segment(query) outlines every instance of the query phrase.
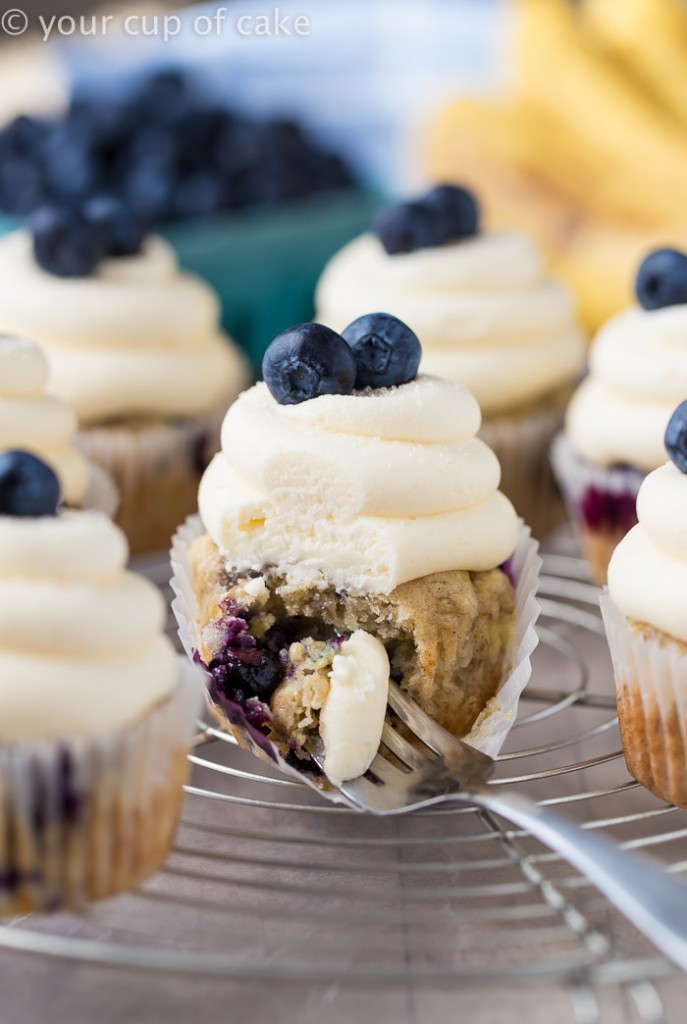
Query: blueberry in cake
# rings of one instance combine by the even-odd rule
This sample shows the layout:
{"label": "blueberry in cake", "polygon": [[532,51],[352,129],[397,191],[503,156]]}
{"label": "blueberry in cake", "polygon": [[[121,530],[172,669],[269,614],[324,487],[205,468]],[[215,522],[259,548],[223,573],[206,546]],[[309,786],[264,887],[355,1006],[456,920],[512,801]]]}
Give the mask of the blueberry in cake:
{"label": "blueberry in cake", "polygon": [[335,784],[365,773],[379,746],[390,677],[399,683],[431,716],[456,735],[466,735],[508,674],[515,626],[514,588],[505,567],[516,546],[519,526],[511,503],[498,491],[500,468],[494,453],[476,436],[480,423],[479,405],[463,385],[417,374],[421,345],[409,327],[387,314],[369,314],[339,334],[319,324],[304,324],[280,334],[264,357],[264,381],[245,392],[228,412],[222,431],[222,449],[205,473],[199,492],[199,509],[207,533],[195,541],[189,553],[199,616],[195,628],[197,656],[210,673],[210,697],[215,713],[244,743],[246,728],[267,753],[270,740],[288,757],[306,762],[311,744],[324,744],[326,777]]}

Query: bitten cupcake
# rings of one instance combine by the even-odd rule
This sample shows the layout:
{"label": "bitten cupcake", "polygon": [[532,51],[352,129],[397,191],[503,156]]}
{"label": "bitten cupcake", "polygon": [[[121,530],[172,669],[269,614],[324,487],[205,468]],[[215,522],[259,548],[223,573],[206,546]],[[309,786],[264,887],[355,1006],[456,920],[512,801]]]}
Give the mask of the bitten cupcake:
{"label": "bitten cupcake", "polygon": [[201,697],[197,677],[185,660],[178,659],[163,632],[166,611],[158,590],[146,580],[124,570],[128,553],[124,534],[102,512],[56,511],[61,487],[52,469],[29,453],[13,451],[0,454],[0,915],[75,906],[133,887],[160,865],[170,846],[176,826],[187,765],[186,755]]}
{"label": "bitten cupcake", "polygon": [[316,297],[318,318],[340,332],[366,309],[391,310],[413,328],[423,341],[422,371],[463,383],[476,397],[484,417],[480,434],[498,456],[503,472],[501,488],[539,537],[547,533],[563,516],[547,457],[551,440],[562,424],[565,406],[584,362],[584,345],[569,292],[547,276],[537,246],[524,235],[481,230],[477,203],[471,193],[454,186],[440,186],[416,201],[395,204],[380,211],[372,232],[357,238],[333,257],[320,279]]}
{"label": "bitten cupcake", "polygon": [[553,465],[572,520],[577,529],[595,580],[601,585],[606,581],[608,563],[615,546],[637,521],[635,500],[645,475],[660,466],[665,460],[664,434],[673,410],[687,392],[687,256],[675,250],[664,249],[650,253],[640,266],[636,281],[637,305],[612,318],[597,335],[590,349],[589,374],[573,396],[567,413],[564,433],[555,441],[552,451]]}
{"label": "bitten cupcake", "polygon": [[[377,751],[385,719],[389,677],[393,678],[436,720],[456,735],[466,736],[482,716],[495,727],[501,713],[500,689],[518,664],[518,687],[526,682],[529,653],[520,644],[532,620],[537,569],[536,545],[499,488],[499,461],[477,434],[481,419],[477,401],[463,385],[416,373],[421,353],[419,340],[406,325],[389,315],[372,315],[352,324],[346,339],[320,324],[305,324],[282,333],[269,347],[263,365],[264,381],[243,394],[229,411],[222,428],[222,449],[205,473],[198,496],[204,530],[182,532],[175,547],[181,628],[209,675],[210,696],[216,716],[261,757],[304,764],[317,743],[323,743],[325,776],[335,784],[365,773]],[[512,718],[516,692],[504,717]]]}
{"label": "bitten cupcake", "polygon": [[639,782],[667,801],[687,808],[687,402],[682,403],[671,418],[666,434],[666,448],[671,460],[649,474],[641,485],[637,501],[638,523],[615,548],[608,568],[608,590],[602,596],[602,609],[614,666],[622,743],[628,770]]}
{"label": "bitten cupcake", "polygon": [[218,298],[204,282],[179,270],[173,250],[159,237],[142,238],[141,229],[117,203],[109,221],[97,204],[91,220],[81,213],[46,211],[36,219],[33,236],[21,230],[0,241],[0,329],[35,339],[46,353],[50,368],[49,393],[67,402],[76,412],[79,421],[78,446],[88,459],[108,472],[120,492],[117,520],[126,533],[133,554],[165,548],[178,521],[193,509],[199,478],[210,454],[216,449],[222,412],[247,381],[246,364],[230,341],[220,332]]}

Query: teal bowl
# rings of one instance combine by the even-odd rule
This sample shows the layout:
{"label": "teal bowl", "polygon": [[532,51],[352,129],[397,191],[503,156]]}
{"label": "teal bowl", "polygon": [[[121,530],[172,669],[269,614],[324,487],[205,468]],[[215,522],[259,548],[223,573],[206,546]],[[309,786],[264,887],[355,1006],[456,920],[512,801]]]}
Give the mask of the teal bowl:
{"label": "teal bowl", "polygon": [[[345,243],[368,228],[373,211],[379,207],[380,196],[372,192],[354,189],[294,202],[279,208],[256,208],[168,226],[160,231],[174,246],[182,266],[206,279],[220,295],[224,329],[245,349],[257,373],[266,347],[284,328],[312,319],[314,290],[325,263]],[[0,217],[0,235],[15,228],[17,220]]]}

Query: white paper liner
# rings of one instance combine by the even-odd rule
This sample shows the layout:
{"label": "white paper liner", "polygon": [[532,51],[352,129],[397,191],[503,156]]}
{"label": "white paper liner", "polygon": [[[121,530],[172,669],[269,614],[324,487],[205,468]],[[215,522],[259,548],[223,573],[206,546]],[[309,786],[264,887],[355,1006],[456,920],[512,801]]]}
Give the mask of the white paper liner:
{"label": "white paper liner", "polygon": [[534,536],[541,539],[565,521],[565,512],[550,463],[549,452],[552,440],[562,427],[569,389],[553,396],[548,404],[541,403],[538,407],[507,415],[484,418],[479,435],[497,456],[502,469],[500,489],[511,500],[517,512],[529,525]]}
{"label": "white paper liner", "polygon": [[628,770],[640,782],[664,800],[687,807],[687,653],[682,645],[658,630],[637,628],[626,618],[605,589],[599,599],[613,663],[622,743]]}
{"label": "white paper liner", "polygon": [[89,470],[89,481],[87,491],[78,506],[85,510],[102,512],[111,518],[115,517],[119,504],[119,493],[108,473],[98,466],[90,465]]}
{"label": "white paper liner", "polygon": [[[535,626],[541,608],[536,598],[541,566],[537,541],[531,537],[530,529],[520,520],[518,544],[509,564],[515,583],[515,603],[516,627],[509,662],[513,667],[497,693],[480,716],[465,740],[493,758],[499,753],[516,718],[519,698],[531,676],[531,656],[538,642]],[[189,550],[192,542],[205,533],[200,516],[193,516],[179,528],[174,538],[171,553],[172,577],[171,586],[175,596],[171,606],[179,627],[179,637],[188,657],[193,661],[197,643],[195,636],[198,608],[194,591],[189,560]],[[262,759],[266,757],[284,773],[305,782],[333,802],[344,802],[337,791],[323,791],[307,773],[297,771],[285,761],[276,745],[250,728],[243,728],[239,728],[248,749]]]}
{"label": "white paper liner", "polygon": [[614,495],[636,495],[646,475],[643,471],[630,467],[605,467],[594,464],[584,459],[574,452],[567,437],[561,433],[555,437],[551,446],[550,458],[555,475],[567,505],[570,517],[574,521],[580,521],[580,503],[589,489],[593,487]]}
{"label": "white paper liner", "polygon": [[119,494],[115,521],[125,533],[133,556],[163,553],[167,556],[171,537],[179,521],[196,507],[201,465],[206,465],[219,446],[221,424],[226,413],[226,403],[202,416],[176,421],[154,420],[125,422],[82,428],[74,442],[90,463],[108,475]]}
{"label": "white paper liner", "polygon": [[61,908],[77,908],[87,902],[133,887],[160,866],[175,834],[188,762],[186,756],[202,705],[203,673],[179,657],[179,681],[170,697],[135,724],[109,737],[98,739],[0,745],[0,915]]}

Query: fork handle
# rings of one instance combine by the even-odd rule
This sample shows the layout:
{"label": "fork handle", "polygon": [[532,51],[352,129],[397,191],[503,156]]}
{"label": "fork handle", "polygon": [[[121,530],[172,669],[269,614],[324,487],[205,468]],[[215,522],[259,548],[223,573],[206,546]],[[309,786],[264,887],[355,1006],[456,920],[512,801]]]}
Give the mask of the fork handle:
{"label": "fork handle", "polygon": [[515,790],[489,785],[470,795],[476,805],[496,813],[515,825],[526,830],[586,876],[621,913],[631,922],[663,953],[683,970],[687,970],[687,885],[667,872],[652,859],[624,851],[601,835],[585,830],[551,810],[536,803]]}

